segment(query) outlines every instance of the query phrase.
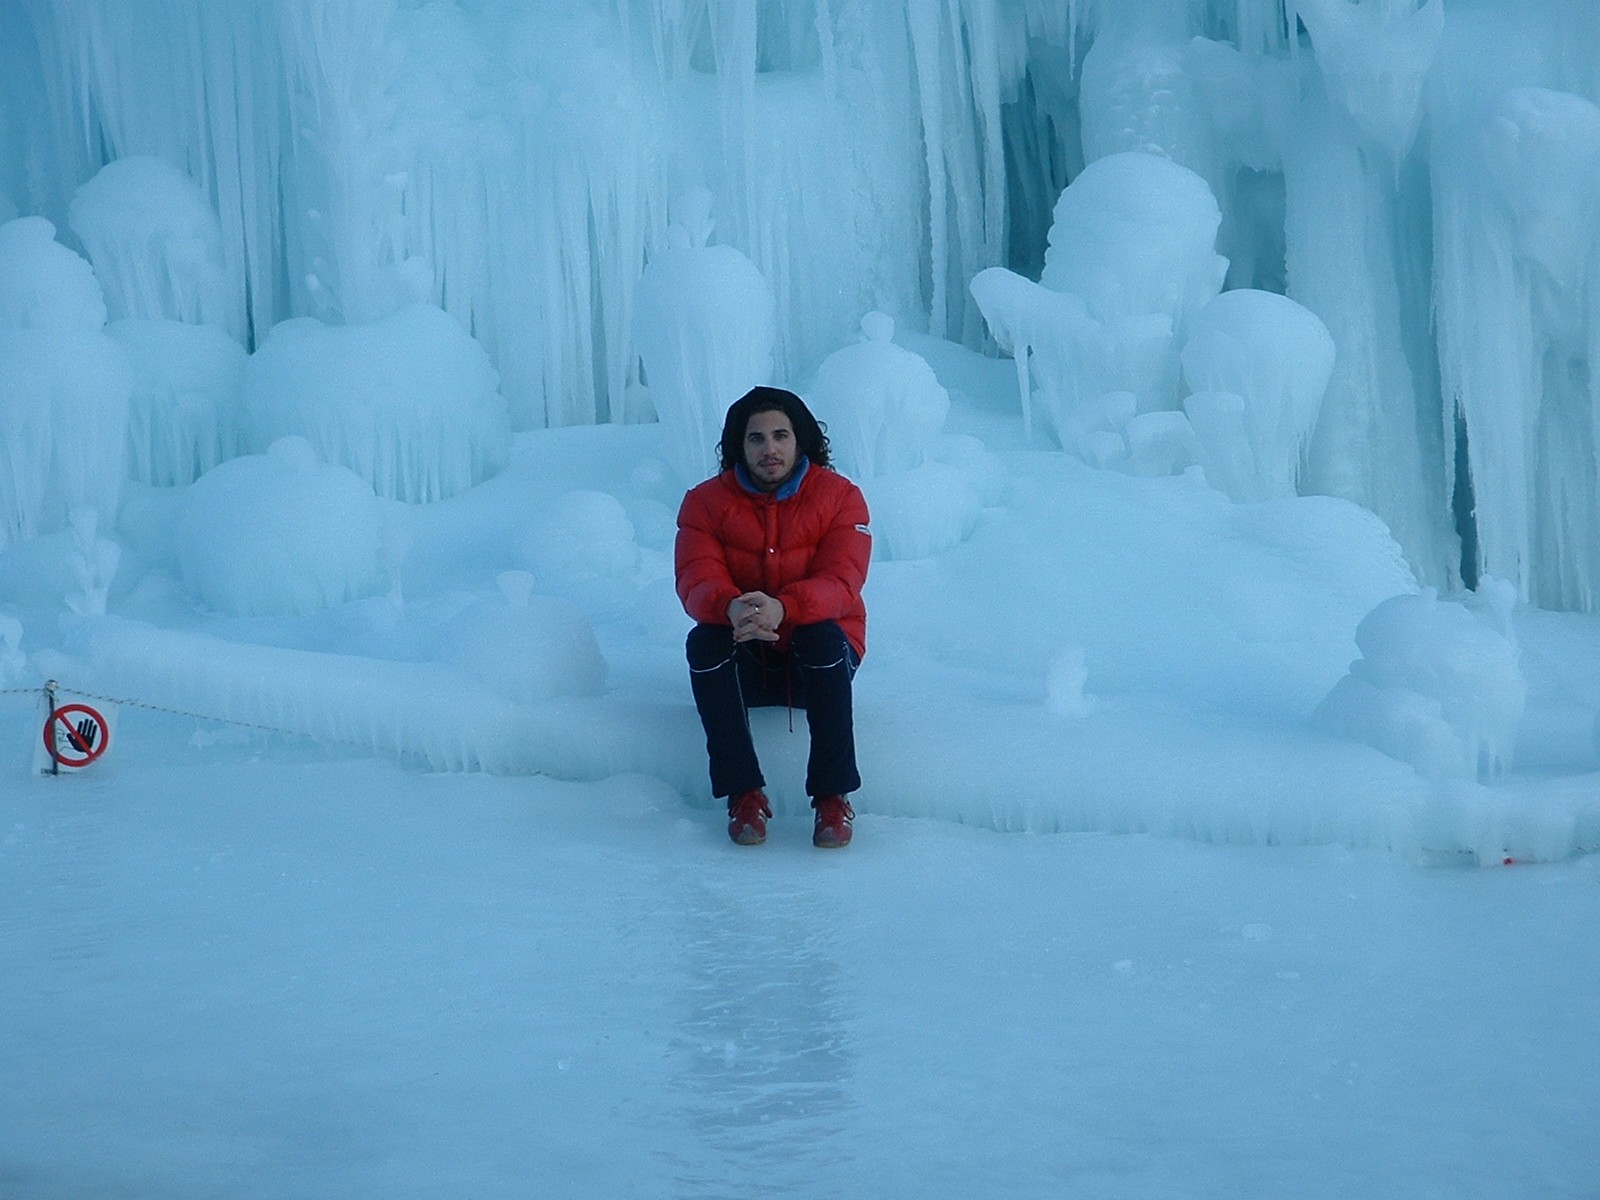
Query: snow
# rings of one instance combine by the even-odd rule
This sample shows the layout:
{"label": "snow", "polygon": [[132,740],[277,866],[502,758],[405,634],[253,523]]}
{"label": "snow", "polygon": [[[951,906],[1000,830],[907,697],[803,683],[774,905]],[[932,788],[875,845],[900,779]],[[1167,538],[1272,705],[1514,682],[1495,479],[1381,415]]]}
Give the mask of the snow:
{"label": "snow", "polygon": [[[1140,0],[451,3],[55,5],[28,0],[0,8],[0,1016],[0,1194],[17,1197],[690,1195],[1590,1197],[1596,1170],[1600,763],[1600,490],[1595,486],[1600,47],[1577,0]],[[687,682],[671,559],[677,503],[711,469],[725,406],[754,382],[794,388],[814,403],[873,508],[869,648],[854,690],[863,784],[851,849],[822,855],[809,846],[804,722],[778,708],[751,714],[776,814],[764,849],[729,844]],[[61,775],[37,773],[47,684],[106,709],[111,751]]]}

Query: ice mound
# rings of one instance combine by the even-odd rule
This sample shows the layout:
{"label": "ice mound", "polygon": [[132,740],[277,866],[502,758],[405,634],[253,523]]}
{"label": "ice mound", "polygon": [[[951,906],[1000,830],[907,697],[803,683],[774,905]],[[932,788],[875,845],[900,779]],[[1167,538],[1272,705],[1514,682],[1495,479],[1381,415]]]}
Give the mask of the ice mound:
{"label": "ice mound", "polygon": [[984,503],[982,487],[959,462],[936,461],[935,454],[950,405],[949,396],[924,358],[893,343],[894,321],[884,313],[872,312],[861,321],[862,341],[834,352],[820,366],[807,395],[808,404],[827,429],[833,466],[860,484],[872,515],[874,557],[892,559],[920,558],[943,552],[968,537],[977,523]]}
{"label": "ice mound", "polygon": [[517,540],[518,559],[530,569],[540,591],[579,600],[597,599],[608,588],[630,579],[638,566],[640,554],[634,527],[622,502],[610,493],[581,489],[560,494],[533,515]]}
{"label": "ice mound", "polygon": [[242,617],[305,615],[377,591],[380,581],[379,553],[382,529],[380,506],[369,485],[348,468],[321,462],[310,442],[300,437],[286,437],[274,443],[264,455],[250,455],[226,461],[197,480],[184,495],[177,522],[178,559],[186,585],[204,603],[223,615]]}
{"label": "ice mound", "polygon": [[1465,778],[1493,779],[1507,770],[1528,693],[1509,624],[1516,591],[1502,581],[1487,581],[1478,591],[1487,611],[1480,614],[1459,603],[1441,602],[1434,589],[1394,597],[1377,606],[1358,626],[1355,638],[1362,655],[1317,709],[1316,722],[1333,733],[1367,743],[1434,779]]}
{"label": "ice mound", "polygon": [[599,694],[604,685],[608,671],[590,622],[574,604],[555,597],[533,594],[535,576],[523,571],[505,571],[498,578],[502,595],[470,606],[455,618],[444,638],[443,658],[493,688],[500,696],[520,704],[536,704],[561,697]]}
{"label": "ice mound", "polygon": [[178,169],[157,158],[131,155],[108,164],[78,189],[69,209],[68,225],[83,244],[104,289],[112,318],[170,319],[187,322],[229,324],[233,309],[222,247],[220,220],[199,185]]}
{"label": "ice mound", "polygon": [[[1301,457],[1313,431],[1334,364],[1335,344],[1324,323],[1306,308],[1282,295],[1248,289],[1224,292],[1202,309],[1181,355],[1184,377],[1193,392],[1202,394],[1185,403],[1198,437],[1208,479],[1238,501],[1294,496]],[[1237,408],[1224,397],[1239,397]]]}
{"label": "ice mound", "polygon": [[258,450],[289,434],[306,437],[321,457],[357,472],[381,496],[417,504],[450,497],[484,480],[502,465],[510,443],[509,413],[495,371],[482,347],[452,318],[436,307],[417,303],[366,325],[329,326],[308,318],[295,318],[277,325],[249,361],[245,375],[244,410],[246,444]]}
{"label": "ice mound", "polygon": [[1444,30],[1445,14],[1441,0],[1386,0],[1297,0],[1299,17],[1310,34],[1316,58],[1329,96],[1351,116],[1366,139],[1398,166],[1412,144],[1420,124],[1424,87]]}
{"label": "ice mound", "polygon": [[1049,289],[1081,296],[1091,316],[1102,322],[1160,314],[1167,316],[1181,340],[1193,318],[1220,291],[1228,263],[1214,251],[1222,213],[1208,185],[1200,175],[1159,155],[1127,151],[1093,161],[1064,189],[1055,208],[1040,284]]}
{"label": "ice mound", "polygon": [[239,409],[247,357],[242,347],[218,327],[186,324],[178,321],[123,320],[110,324],[105,332],[126,351],[134,375],[128,424],[129,468],[132,480],[156,486],[186,485],[238,452]]}
{"label": "ice mound", "polygon": [[826,424],[834,466],[858,482],[922,466],[931,445],[942,429],[950,407],[949,396],[924,358],[893,343],[894,323],[887,315],[875,312],[862,319],[862,342],[836,351],[821,363],[806,399],[814,414]]}
{"label": "ice mound", "polygon": [[681,202],[679,223],[669,231],[669,247],[651,258],[635,290],[634,343],[642,359],[652,402],[667,433],[671,460],[686,481],[697,481],[716,473],[718,443],[726,408],[752,387],[771,383],[776,332],[776,298],[771,286],[751,260],[731,246],[708,246],[703,243],[710,230],[708,193],[699,192]]}
{"label": "ice mound", "polygon": [[23,217],[0,225],[0,329],[35,329],[59,332],[90,332],[102,330],[108,317],[104,292],[88,262],[55,240],[55,227],[43,217]]}

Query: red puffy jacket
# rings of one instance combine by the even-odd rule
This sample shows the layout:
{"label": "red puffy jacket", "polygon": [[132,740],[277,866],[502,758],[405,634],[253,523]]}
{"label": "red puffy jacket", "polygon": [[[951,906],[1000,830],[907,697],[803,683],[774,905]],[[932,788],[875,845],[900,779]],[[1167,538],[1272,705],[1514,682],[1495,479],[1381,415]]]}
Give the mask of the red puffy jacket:
{"label": "red puffy jacket", "polygon": [[782,601],[785,614],[777,645],[785,649],[795,626],[830,620],[838,622],[858,656],[865,653],[866,612],[861,593],[868,570],[871,546],[868,509],[859,487],[834,471],[806,464],[797,488],[787,497],[745,489],[730,469],[688,491],[680,508],[675,553],[677,591],[687,613],[699,623],[728,624],[727,607],[741,593],[760,590]]}

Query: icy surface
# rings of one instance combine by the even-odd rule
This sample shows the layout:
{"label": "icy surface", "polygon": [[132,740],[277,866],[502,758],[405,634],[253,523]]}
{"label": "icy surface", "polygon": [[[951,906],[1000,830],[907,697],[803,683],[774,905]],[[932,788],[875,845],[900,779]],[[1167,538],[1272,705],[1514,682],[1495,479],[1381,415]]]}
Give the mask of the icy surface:
{"label": "icy surface", "polygon": [[742,851],[655,781],[627,776],[593,785],[402,771],[390,765],[263,753],[261,741],[144,717],[145,736],[125,737],[114,778],[28,779],[9,789],[0,860],[0,953],[3,957],[0,1138],[12,1191],[23,1196],[230,1191],[259,1196],[525,1194],[529,1184],[572,1196],[835,1195],[841,1176],[866,1195],[1025,1197],[1062,1193],[1214,1200],[1272,1193],[1312,1200],[1440,1194],[1580,1200],[1592,1190],[1597,1057],[1590,999],[1600,987],[1600,963],[1580,932],[1600,922],[1599,860],[1496,872],[1421,870],[1383,857],[1320,849],[1214,847],[1139,837],[1025,837],[863,814],[851,850],[821,861],[804,816],[778,817],[762,850]]}
{"label": "icy surface", "polygon": [[431,305],[415,304],[364,326],[331,326],[301,318],[280,325],[250,359],[245,378],[244,417],[248,444],[259,451],[286,434],[306,437],[324,459],[350,467],[384,497],[412,502],[434,501],[455,494],[488,477],[503,461],[509,438],[509,418],[496,373],[480,346],[449,316]]}

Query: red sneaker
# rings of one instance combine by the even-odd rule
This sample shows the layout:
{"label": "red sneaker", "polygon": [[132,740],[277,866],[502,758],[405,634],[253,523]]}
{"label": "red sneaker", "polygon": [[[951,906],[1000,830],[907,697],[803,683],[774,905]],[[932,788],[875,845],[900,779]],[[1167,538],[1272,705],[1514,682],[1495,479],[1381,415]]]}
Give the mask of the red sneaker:
{"label": "red sneaker", "polygon": [[766,821],[773,815],[768,801],[761,789],[754,789],[731,796],[728,802],[729,824],[728,829],[730,838],[739,845],[761,845],[766,839]]}
{"label": "red sneaker", "polygon": [[813,839],[814,846],[821,848],[842,848],[848,845],[852,836],[853,809],[843,796],[822,796],[813,800],[812,806],[815,810],[815,821]]}

